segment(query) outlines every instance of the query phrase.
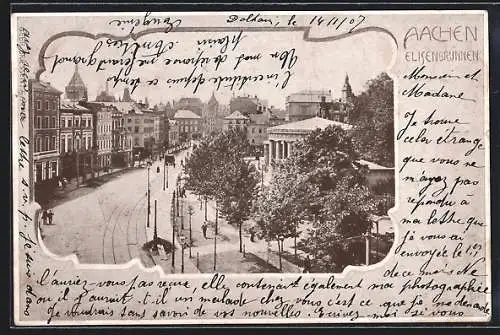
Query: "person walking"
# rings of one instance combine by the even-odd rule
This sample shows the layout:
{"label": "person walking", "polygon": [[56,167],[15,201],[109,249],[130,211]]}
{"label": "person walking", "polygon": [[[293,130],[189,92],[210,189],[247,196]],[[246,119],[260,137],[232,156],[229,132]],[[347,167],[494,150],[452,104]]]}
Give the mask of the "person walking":
{"label": "person walking", "polygon": [[255,242],[255,230],[252,226],[250,229],[250,240],[251,242]]}
{"label": "person walking", "polygon": [[206,240],[207,238],[207,230],[208,226],[206,222],[204,222],[201,227],[202,228],[203,236]]}
{"label": "person walking", "polygon": [[42,215],[43,225],[46,225],[47,224],[47,220],[48,216],[47,210],[43,210],[43,211]]}
{"label": "person walking", "polygon": [[48,220],[48,224],[51,225],[52,225],[53,221],[53,216],[54,214],[51,209],[49,209],[47,214]]}
{"label": "person walking", "polygon": [[306,273],[310,273],[311,271],[311,260],[309,256],[310,255],[307,255],[305,260],[304,263],[304,267],[303,272]]}

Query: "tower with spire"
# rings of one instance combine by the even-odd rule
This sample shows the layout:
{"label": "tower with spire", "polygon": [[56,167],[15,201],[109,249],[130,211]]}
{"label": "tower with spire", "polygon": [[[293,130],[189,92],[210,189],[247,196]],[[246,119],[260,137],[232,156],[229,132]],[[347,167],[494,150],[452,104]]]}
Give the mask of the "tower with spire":
{"label": "tower with spire", "polygon": [[351,86],[349,82],[349,78],[347,72],[346,74],[344,84],[341,93],[341,102],[346,103],[351,103],[352,101],[353,95]]}
{"label": "tower with spire", "polygon": [[65,88],[66,98],[71,101],[76,102],[83,101],[87,101],[88,97],[87,88],[80,75],[78,71],[78,65],[75,65],[75,69],[73,75]]}
{"label": "tower with spire", "polygon": [[97,96],[96,99],[97,102],[115,102],[116,100],[114,96],[109,93],[109,85],[107,80],[105,83],[105,90],[100,92]]}
{"label": "tower with spire", "polygon": [[124,89],[123,96],[121,100],[123,102],[134,102],[131,97],[130,92],[128,88],[129,87],[125,87]]}

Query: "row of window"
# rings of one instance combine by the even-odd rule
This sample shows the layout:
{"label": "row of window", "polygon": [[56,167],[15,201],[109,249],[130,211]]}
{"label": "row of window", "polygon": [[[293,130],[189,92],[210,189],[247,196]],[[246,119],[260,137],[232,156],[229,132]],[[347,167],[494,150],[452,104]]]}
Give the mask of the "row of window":
{"label": "row of window", "polygon": [[67,117],[61,116],[61,122],[62,128],[72,128],[73,126],[76,128],[92,128],[92,118],[91,116],[85,117],[80,118],[80,116],[71,117]]}
{"label": "row of window", "polygon": [[87,150],[91,149],[92,143],[92,136],[83,136],[81,140],[80,137],[76,137],[73,142],[73,139],[71,135],[66,135],[68,136],[61,136],[61,152],[67,152],[75,150],[77,151],[81,149],[83,149]]}
{"label": "row of window", "polygon": [[99,140],[98,143],[98,148],[101,149],[108,149],[112,148],[112,141],[110,140]]}
{"label": "row of window", "polygon": [[198,131],[198,127],[196,126],[182,126],[181,128],[184,133],[189,132],[196,132]]}
{"label": "row of window", "polygon": [[38,182],[56,177],[58,174],[58,165],[57,161],[47,161],[45,162],[35,163],[35,183]]}
{"label": "row of window", "polygon": [[34,118],[34,128],[40,129],[43,128],[57,128],[57,119],[54,115],[53,117],[46,116],[44,117],[38,116]]}
{"label": "row of window", "polygon": [[[52,100],[50,101],[47,100],[43,101],[43,106],[45,111],[54,111],[57,109],[57,105],[56,101]],[[36,100],[35,103],[35,107],[36,111],[41,111],[42,109],[42,101],[38,100]]]}
{"label": "row of window", "polygon": [[41,137],[43,136],[37,136],[35,140],[35,147],[34,149],[35,153],[43,152],[47,152],[56,150],[56,136],[47,136]]}
{"label": "row of window", "polygon": [[102,133],[111,132],[112,130],[112,125],[110,124],[99,124],[99,125],[98,129],[100,133]]}

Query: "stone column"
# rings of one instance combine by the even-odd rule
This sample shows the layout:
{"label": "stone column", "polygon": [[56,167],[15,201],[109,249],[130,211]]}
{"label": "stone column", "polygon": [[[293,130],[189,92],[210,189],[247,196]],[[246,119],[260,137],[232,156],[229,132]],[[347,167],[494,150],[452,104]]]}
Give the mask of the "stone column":
{"label": "stone column", "polygon": [[284,155],[283,155],[284,157],[282,158],[288,158],[289,156],[289,151],[288,146],[289,148],[289,143],[288,141],[284,141],[283,143],[284,147]]}
{"label": "stone column", "polygon": [[283,157],[283,150],[282,141],[277,141],[277,159],[282,159]]}
{"label": "stone column", "polygon": [[264,143],[264,164],[267,166],[269,163],[269,143]]}
{"label": "stone column", "polygon": [[271,157],[270,158],[271,161],[275,159],[276,159],[276,141],[272,140],[269,140],[270,144]]}
{"label": "stone column", "polygon": [[293,142],[289,142],[288,145],[288,155],[291,156],[293,152],[294,143]]}

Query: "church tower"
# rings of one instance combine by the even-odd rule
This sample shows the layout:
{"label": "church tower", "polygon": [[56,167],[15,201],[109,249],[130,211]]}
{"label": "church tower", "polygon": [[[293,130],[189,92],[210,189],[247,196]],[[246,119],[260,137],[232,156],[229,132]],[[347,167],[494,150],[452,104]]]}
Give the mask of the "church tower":
{"label": "church tower", "polygon": [[88,101],[87,89],[78,71],[78,65],[75,65],[75,70],[73,76],[68,84],[65,88],[66,98],[71,101],[75,102],[84,101]]}
{"label": "church tower", "polygon": [[350,86],[348,74],[346,74],[344,84],[341,93],[341,102],[346,103],[352,103],[352,101],[353,95],[351,86]]}
{"label": "church tower", "polygon": [[122,99],[120,100],[123,102],[133,102],[132,97],[131,99],[130,93],[128,87],[125,87]]}

